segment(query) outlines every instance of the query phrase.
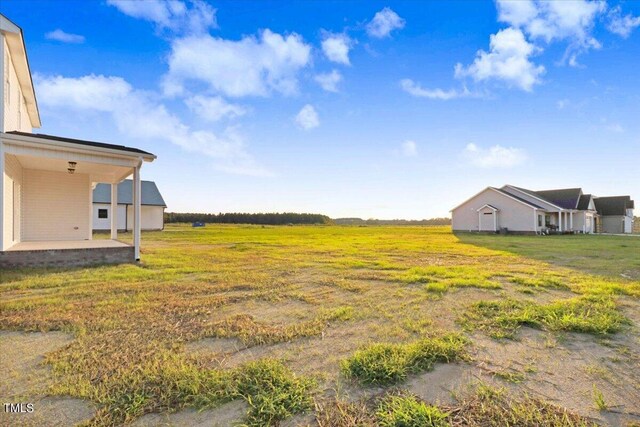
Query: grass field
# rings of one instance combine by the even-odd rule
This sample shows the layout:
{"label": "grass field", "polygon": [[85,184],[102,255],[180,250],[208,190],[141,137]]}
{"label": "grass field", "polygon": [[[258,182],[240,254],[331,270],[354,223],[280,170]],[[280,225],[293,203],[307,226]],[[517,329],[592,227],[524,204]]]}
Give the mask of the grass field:
{"label": "grass field", "polygon": [[[640,416],[640,238],[617,236],[454,236],[447,227],[227,226],[190,227],[170,224],[163,232],[143,233],[142,264],[66,270],[0,271],[0,346],[6,356],[18,348],[44,356],[31,364],[19,363],[20,354],[7,357],[0,397],[9,402],[55,396],[86,409],[78,419],[88,425],[187,425],[203,419],[210,425],[238,422],[251,425],[388,426],[508,425],[638,425]],[[19,423],[48,425],[39,418],[20,415]],[[40,381],[31,380],[26,369],[39,370]]]}

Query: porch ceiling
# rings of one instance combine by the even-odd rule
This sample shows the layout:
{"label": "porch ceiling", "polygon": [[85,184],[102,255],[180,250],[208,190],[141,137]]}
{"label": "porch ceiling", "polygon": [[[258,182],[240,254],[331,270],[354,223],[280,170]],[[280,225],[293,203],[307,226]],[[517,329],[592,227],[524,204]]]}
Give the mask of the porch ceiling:
{"label": "porch ceiling", "polygon": [[43,170],[57,172],[68,173],[69,161],[76,161],[74,174],[85,174],[89,175],[92,182],[117,183],[128,176],[132,173],[133,168],[102,163],[98,163],[89,161],[81,161],[73,159],[68,160],[66,159],[40,157],[25,155],[15,155],[22,167],[26,169]]}

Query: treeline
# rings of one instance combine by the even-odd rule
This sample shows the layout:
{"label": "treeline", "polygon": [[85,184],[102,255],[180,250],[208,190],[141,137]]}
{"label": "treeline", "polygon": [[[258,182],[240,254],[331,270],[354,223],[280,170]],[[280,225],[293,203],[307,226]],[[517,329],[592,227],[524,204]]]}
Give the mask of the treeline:
{"label": "treeline", "polygon": [[165,223],[192,223],[196,222],[211,223],[241,224],[276,225],[299,224],[333,224],[333,221],[328,216],[319,214],[299,213],[221,213],[215,214],[193,213],[179,213],[169,212],[165,214]]}
{"label": "treeline", "polygon": [[348,218],[337,218],[333,220],[335,224],[340,225],[451,225],[451,218],[436,218],[417,220],[408,220],[400,219],[386,220],[374,219]]}

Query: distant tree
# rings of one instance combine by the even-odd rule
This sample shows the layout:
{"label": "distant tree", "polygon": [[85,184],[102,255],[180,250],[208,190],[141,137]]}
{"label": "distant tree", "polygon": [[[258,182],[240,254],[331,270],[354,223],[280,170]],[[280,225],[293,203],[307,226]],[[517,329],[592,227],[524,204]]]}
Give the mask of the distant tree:
{"label": "distant tree", "polygon": [[332,224],[333,222],[328,216],[319,214],[297,213],[222,213],[215,214],[207,213],[186,213],[166,212],[165,217],[165,223],[191,223],[195,222],[214,223],[241,224],[275,225],[296,224]]}

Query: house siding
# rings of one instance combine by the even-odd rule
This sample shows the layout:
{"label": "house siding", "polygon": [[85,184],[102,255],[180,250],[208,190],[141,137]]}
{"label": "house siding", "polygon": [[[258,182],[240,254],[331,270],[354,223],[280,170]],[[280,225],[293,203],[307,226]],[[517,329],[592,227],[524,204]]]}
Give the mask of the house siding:
{"label": "house siding", "polygon": [[12,61],[6,41],[3,36],[2,40],[3,46],[3,83],[4,121],[3,132],[15,130],[25,132],[32,132],[31,124],[22,90]]}
{"label": "house siding", "polygon": [[91,219],[88,214],[91,208],[91,185],[88,174],[72,174],[39,170],[23,169],[23,176],[23,241],[55,240],[84,240],[89,238],[91,234]]}
{"label": "house siding", "polygon": [[497,228],[507,228],[511,231],[522,232],[535,232],[534,221],[534,209],[491,189],[486,189],[452,211],[452,229],[455,231],[479,231],[479,216],[477,210],[487,203],[499,209],[497,213]]}
{"label": "house siding", "polygon": [[[160,230],[164,228],[164,207],[160,206],[141,206],[141,228],[144,230]],[[127,222],[128,230],[132,230],[133,224],[133,206],[129,206],[127,210]]]}

